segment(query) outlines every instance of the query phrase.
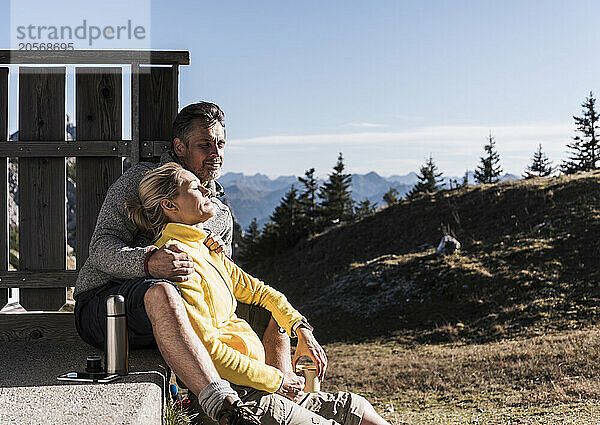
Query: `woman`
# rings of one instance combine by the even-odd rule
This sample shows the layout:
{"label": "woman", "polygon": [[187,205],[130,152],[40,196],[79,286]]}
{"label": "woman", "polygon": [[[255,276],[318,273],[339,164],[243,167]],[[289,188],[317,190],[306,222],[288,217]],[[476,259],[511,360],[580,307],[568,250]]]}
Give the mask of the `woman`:
{"label": "woman", "polygon": [[[168,163],[149,172],[141,182],[139,190],[140,200],[130,200],[126,205],[129,217],[137,226],[155,234],[157,247],[177,241],[193,260],[195,273],[186,281],[177,283],[193,328],[207,349],[221,377],[238,386],[242,400],[255,403],[263,414],[260,422],[277,424],[330,423],[325,418],[348,424],[386,424],[365,399],[352,393],[340,393],[336,396],[324,393],[303,395],[303,380],[293,373],[285,373],[265,363],[264,347],[256,334],[246,322],[235,315],[236,301],[260,305],[271,312],[278,325],[291,336],[299,336],[295,359],[307,354],[315,363],[320,380],[324,377],[327,360],[324,352],[312,334],[312,329],[304,317],[290,305],[284,295],[243,271],[221,252],[211,251],[204,244],[207,237],[201,225],[215,214],[207,192],[195,175],[175,163]],[[290,400],[299,401],[299,405]]]}

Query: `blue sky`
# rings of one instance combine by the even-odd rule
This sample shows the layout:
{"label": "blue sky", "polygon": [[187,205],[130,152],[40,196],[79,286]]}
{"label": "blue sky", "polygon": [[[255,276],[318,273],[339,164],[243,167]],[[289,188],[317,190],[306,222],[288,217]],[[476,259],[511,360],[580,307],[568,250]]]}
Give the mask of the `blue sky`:
{"label": "blue sky", "polygon": [[[26,4],[31,21],[50,20],[76,24],[83,18],[106,25],[129,17],[149,27],[147,44],[154,49],[190,50],[192,63],[181,70],[180,105],[203,99],[219,103],[226,112],[228,137],[225,171],[276,175],[301,173],[313,166],[321,176],[329,172],[340,151],[344,153],[349,171],[361,173],[375,171],[382,175],[403,174],[416,170],[430,153],[446,175],[461,175],[476,165],[489,130],[496,136],[504,170],[520,175],[539,142],[555,163],[565,156],[565,145],[574,134],[572,115],[580,113],[580,105],[590,90],[597,91],[600,59],[596,53],[600,38],[597,22],[600,3],[589,1],[503,1],[369,1],[256,1],[178,1],[96,2],[94,8],[70,1],[46,3],[15,1],[14,5]],[[2,13],[4,33],[0,33],[0,48],[10,47],[10,14]],[[0,0],[3,12],[11,9],[9,0]],[[121,43],[116,48],[140,47]]]}

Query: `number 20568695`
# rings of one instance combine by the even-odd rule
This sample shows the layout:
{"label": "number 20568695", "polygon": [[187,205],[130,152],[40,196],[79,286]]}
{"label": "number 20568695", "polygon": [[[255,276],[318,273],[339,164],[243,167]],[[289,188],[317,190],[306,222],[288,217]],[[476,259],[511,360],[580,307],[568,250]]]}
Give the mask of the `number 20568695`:
{"label": "number 20568695", "polygon": [[19,50],[74,50],[74,43],[18,43]]}

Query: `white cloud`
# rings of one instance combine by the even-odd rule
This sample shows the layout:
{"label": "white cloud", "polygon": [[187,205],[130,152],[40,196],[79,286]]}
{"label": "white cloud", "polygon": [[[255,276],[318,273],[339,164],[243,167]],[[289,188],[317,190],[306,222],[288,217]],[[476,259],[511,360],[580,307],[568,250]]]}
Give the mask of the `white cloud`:
{"label": "white cloud", "polygon": [[370,128],[374,128],[387,127],[387,125],[374,123],[364,122],[360,122],[362,123],[348,123],[343,125],[345,127]]}
{"label": "white cloud", "polygon": [[427,151],[433,148],[440,149],[465,150],[474,148],[479,149],[483,146],[490,131],[496,138],[498,149],[506,151],[521,151],[526,145],[528,150],[531,143],[542,143],[545,150],[552,150],[559,143],[562,150],[566,143],[572,137],[573,129],[571,124],[542,123],[532,123],[530,124],[506,125],[437,126],[425,127],[402,131],[388,132],[383,131],[373,132],[339,133],[303,135],[275,135],[259,137],[232,139],[228,142],[233,146],[249,144],[254,145],[294,145],[320,144],[335,145],[356,145],[363,144],[378,145],[419,144]]}

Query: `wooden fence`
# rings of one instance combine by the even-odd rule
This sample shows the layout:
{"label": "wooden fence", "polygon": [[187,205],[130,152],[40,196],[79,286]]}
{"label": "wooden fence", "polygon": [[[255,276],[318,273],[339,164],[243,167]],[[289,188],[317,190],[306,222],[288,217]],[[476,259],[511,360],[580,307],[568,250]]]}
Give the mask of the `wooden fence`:
{"label": "wooden fence", "polygon": [[[0,341],[40,339],[77,338],[72,313],[57,312],[66,302],[66,287],[74,286],[78,271],[66,270],[67,249],[66,238],[66,157],[76,157],[76,265],[81,268],[88,255],[88,247],[99,210],[109,187],[122,174],[122,157],[129,157],[132,163],[156,160],[170,145],[172,122],[178,111],[179,65],[189,65],[189,51],[85,51],[0,51],[0,132],[5,141],[0,141],[0,197],[3,201],[0,207],[0,286],[0,309],[8,302],[8,288],[20,288],[20,303],[28,313],[0,314]],[[9,254],[8,203],[8,158],[18,158],[19,240],[19,271],[8,271]],[[72,141],[65,141],[66,65],[75,65],[76,139]],[[18,72],[18,141],[8,141],[9,72]],[[122,86],[126,67],[131,69],[131,140],[122,140]]]}

